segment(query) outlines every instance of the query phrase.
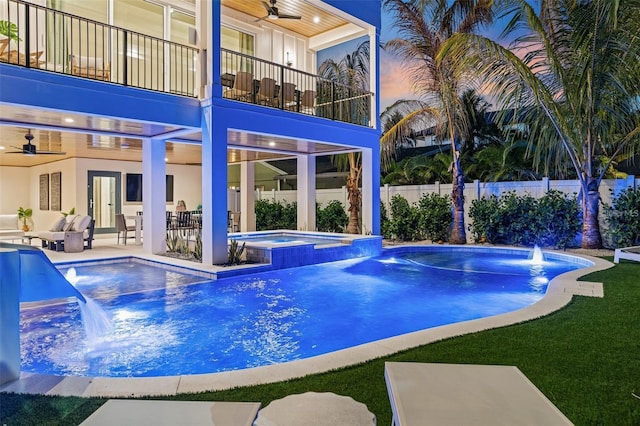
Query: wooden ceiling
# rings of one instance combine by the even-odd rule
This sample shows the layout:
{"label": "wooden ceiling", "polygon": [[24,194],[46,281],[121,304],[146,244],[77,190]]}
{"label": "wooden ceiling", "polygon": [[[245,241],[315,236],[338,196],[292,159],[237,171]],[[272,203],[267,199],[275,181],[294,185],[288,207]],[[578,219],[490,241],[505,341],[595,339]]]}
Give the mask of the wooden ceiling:
{"label": "wooden ceiling", "polygon": [[[335,15],[329,13],[303,0],[277,0],[276,6],[281,14],[298,15],[302,17],[300,20],[292,19],[276,19],[278,20],[265,19],[266,22],[279,26],[307,37],[312,37],[347,24],[347,21]],[[225,6],[256,18],[256,19],[267,16],[267,12],[261,0],[223,0],[222,3]],[[270,0],[265,0],[267,4]],[[318,22],[313,22],[315,18]]]}

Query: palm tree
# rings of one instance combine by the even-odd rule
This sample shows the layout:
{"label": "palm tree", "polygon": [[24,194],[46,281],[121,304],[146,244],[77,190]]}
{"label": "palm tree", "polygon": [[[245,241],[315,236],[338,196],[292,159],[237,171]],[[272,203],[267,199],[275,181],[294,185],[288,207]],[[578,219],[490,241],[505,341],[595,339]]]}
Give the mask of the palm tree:
{"label": "palm tree", "polygon": [[511,0],[507,5],[504,16],[513,16],[504,34],[524,29],[527,33],[516,38],[512,46],[506,48],[493,40],[476,35],[459,34],[449,40],[440,53],[441,62],[451,64],[450,58],[459,58],[459,70],[473,69],[493,90],[500,104],[507,108],[518,108],[523,112],[518,114],[529,127],[529,143],[537,146],[534,159],[537,165],[544,159],[573,168],[580,182],[583,219],[582,248],[601,248],[602,240],[598,219],[600,183],[614,160],[622,155],[630,156],[640,148],[640,121],[638,113],[640,89],[640,0],[541,0],[539,13],[525,0]]}
{"label": "palm tree", "polygon": [[[368,40],[359,44],[353,52],[344,56],[339,62],[329,59],[325,60],[319,67],[319,75],[326,79],[340,84],[342,88],[355,88],[365,92],[369,90],[369,62],[370,54]],[[331,156],[332,161],[340,171],[348,171],[346,184],[349,202],[349,221],[345,232],[355,234],[359,233],[360,227],[361,194],[360,185],[362,166],[360,152],[352,152],[345,154]],[[342,121],[357,122],[362,122],[369,113],[368,102],[347,102],[338,112],[350,118]]]}
{"label": "palm tree", "polygon": [[468,124],[460,102],[460,96],[465,86],[465,79],[454,73],[446,59],[438,62],[443,43],[458,33],[472,33],[482,25],[492,23],[492,0],[384,0],[383,6],[394,14],[399,37],[386,42],[385,48],[401,58],[416,94],[421,98],[420,104],[400,122],[382,136],[381,143],[384,159],[386,146],[406,127],[414,125],[415,120],[431,116],[441,133],[445,133],[451,144],[452,160],[451,166],[452,174],[453,226],[449,241],[453,243],[462,244],[466,243],[466,235],[464,221],[464,189],[465,177],[460,163],[461,137],[467,133]]}

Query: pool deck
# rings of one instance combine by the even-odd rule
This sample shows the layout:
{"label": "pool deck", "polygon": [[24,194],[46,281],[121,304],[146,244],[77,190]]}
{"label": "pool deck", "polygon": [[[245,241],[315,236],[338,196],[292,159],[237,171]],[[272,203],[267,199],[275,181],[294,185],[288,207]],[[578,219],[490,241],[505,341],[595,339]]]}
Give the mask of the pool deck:
{"label": "pool deck", "polygon": [[[528,307],[509,313],[432,328],[386,339],[310,358],[285,363],[234,371],[207,374],[164,377],[129,378],[77,377],[51,376],[22,372],[20,379],[0,386],[0,391],[36,394],[91,397],[135,397],[152,395],[157,396],[216,390],[281,381],[352,365],[395,353],[403,350],[457,336],[518,323],[541,317],[560,309],[569,303],[574,295],[597,297],[603,297],[602,283],[578,282],[580,277],[592,272],[610,268],[614,264],[603,259],[581,254],[576,255],[594,262],[593,266],[569,272],[555,278],[549,284],[545,296],[538,302]],[[97,239],[94,243],[94,248],[80,253],[67,253],[44,250],[53,263],[108,259],[127,255],[210,272],[217,272],[227,268],[196,264],[192,262],[161,256],[144,254],[140,245],[116,245],[113,239]],[[250,264],[240,268],[252,268]]]}

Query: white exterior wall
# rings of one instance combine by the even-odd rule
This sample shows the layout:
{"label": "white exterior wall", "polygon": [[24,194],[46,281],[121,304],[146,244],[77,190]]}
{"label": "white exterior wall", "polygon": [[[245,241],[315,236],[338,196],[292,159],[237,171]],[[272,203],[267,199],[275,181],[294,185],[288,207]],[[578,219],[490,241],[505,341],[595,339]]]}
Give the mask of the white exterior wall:
{"label": "white exterior wall", "polygon": [[[28,167],[0,167],[0,214],[16,214],[19,207],[32,208],[35,231],[47,230],[53,222],[60,217],[61,211],[39,210],[39,175],[61,172],[61,203],[62,211],[66,212],[75,207],[77,213],[85,214],[87,210],[87,179],[89,170],[106,171],[113,171],[122,173],[122,212],[126,215],[135,215],[137,210],[142,210],[142,202],[130,203],[124,202],[125,180],[126,173],[142,173],[142,163],[138,162],[91,159],[68,159],[26,168]],[[194,209],[197,205],[202,203],[201,174],[201,166],[192,166],[167,164],[166,173],[174,176],[174,203],[166,203],[166,209],[173,211],[178,200],[184,199],[188,209]]]}

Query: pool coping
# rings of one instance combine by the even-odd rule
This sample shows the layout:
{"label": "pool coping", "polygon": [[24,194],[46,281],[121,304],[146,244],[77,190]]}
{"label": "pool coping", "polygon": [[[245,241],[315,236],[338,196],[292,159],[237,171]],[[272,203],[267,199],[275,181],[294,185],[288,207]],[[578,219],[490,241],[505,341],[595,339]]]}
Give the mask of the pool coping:
{"label": "pool coping", "polygon": [[[567,305],[574,295],[603,297],[602,283],[580,282],[579,278],[588,274],[613,267],[613,263],[597,257],[551,250],[543,251],[589,260],[593,265],[559,275],[550,281],[545,295],[541,300],[525,308],[508,313],[431,328],[388,338],[325,354],[284,363],[239,370],[205,374],[157,377],[121,378],[56,376],[22,372],[19,379],[0,386],[0,392],[10,392],[64,396],[99,397],[123,397],[164,396],[226,389],[288,380],[357,364],[415,347],[462,335],[519,323],[542,317],[558,310]],[[392,246],[394,250],[403,249],[411,250],[421,246],[409,245]],[[474,246],[444,245],[451,248],[460,247],[474,249]],[[490,247],[501,250],[519,250],[511,247]]]}

